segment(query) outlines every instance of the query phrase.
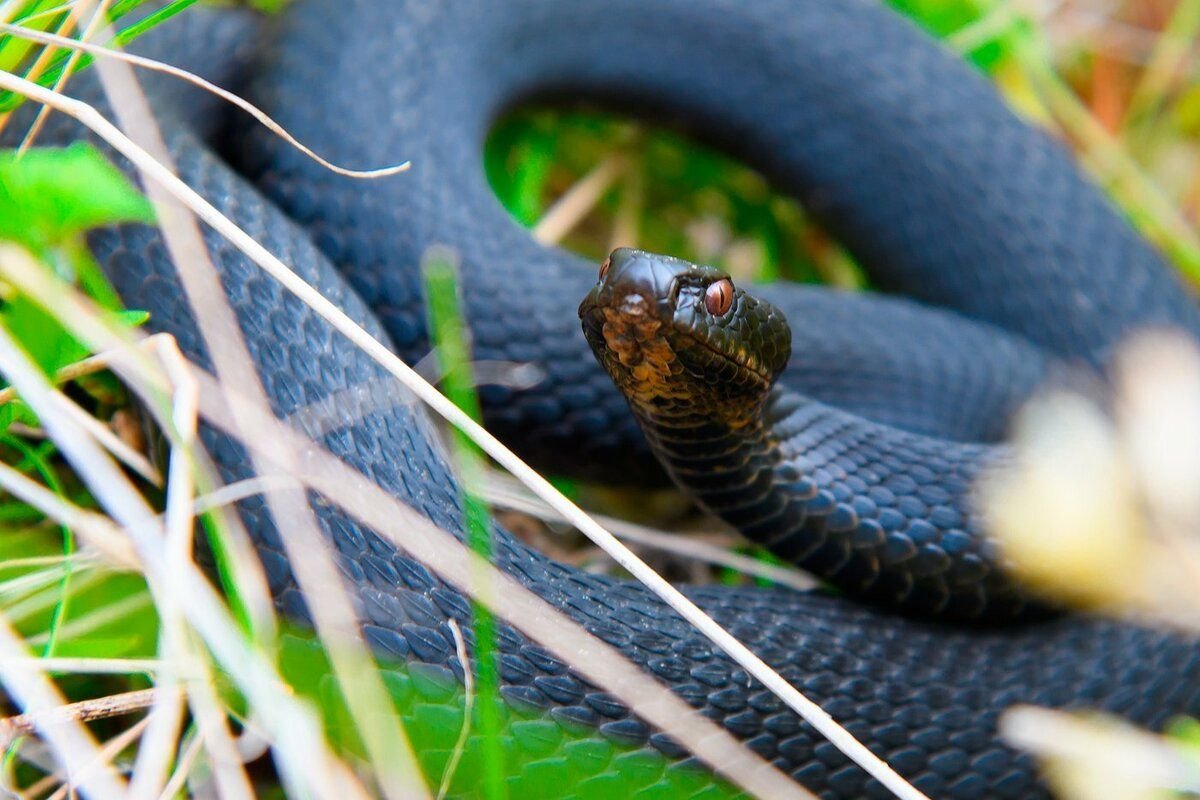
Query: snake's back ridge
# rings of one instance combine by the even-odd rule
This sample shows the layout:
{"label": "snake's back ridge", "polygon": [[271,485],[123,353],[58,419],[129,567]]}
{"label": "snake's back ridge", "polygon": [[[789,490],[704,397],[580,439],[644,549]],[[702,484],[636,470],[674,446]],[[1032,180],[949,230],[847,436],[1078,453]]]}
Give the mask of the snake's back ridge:
{"label": "snake's back ridge", "polygon": [[[548,378],[534,390],[484,389],[488,425],[544,466],[598,475],[661,476],[622,398],[595,363],[579,330],[575,307],[596,281],[594,264],[536,243],[505,215],[485,183],[482,140],[498,113],[533,96],[584,96],[676,121],[742,156],[804,202],[864,263],[878,286],[945,308],[929,310],[907,300],[774,286],[762,291],[793,323],[793,359],[782,380],[793,390],[903,432],[985,443],[1003,435],[1005,415],[1063,358],[1103,365],[1114,342],[1133,328],[1161,322],[1198,334],[1200,318],[1190,293],[1054,142],[1012,116],[986,81],[905,20],[870,0],[727,2],[723,0],[506,0],[502,3],[298,0],[262,37],[241,27],[241,47],[259,44],[249,94],[293,133],[327,158],[352,167],[413,160],[410,172],[368,185],[331,176],[263,133],[231,130],[216,145],[244,174],[238,175],[163,109],[182,177],[408,360],[427,351],[417,265],[428,246],[451,245],[461,257],[464,300],[478,358],[537,362]],[[1032,759],[999,741],[996,720],[1013,703],[1102,709],[1159,730],[1174,715],[1200,713],[1200,649],[1187,637],[1088,616],[1060,615],[1026,624],[978,628],[914,619],[834,595],[755,587],[697,586],[686,593],[920,789],[935,797],[1045,797]],[[464,535],[458,485],[422,409],[398,386],[385,402],[362,390],[383,380],[382,370],[209,230],[206,239],[272,401],[280,415],[331,396],[363,398],[317,434],[321,443],[444,529]],[[667,686],[822,797],[883,796],[884,792],[643,587],[555,562],[495,527],[497,565],[660,679]],[[448,621],[471,628],[467,598],[333,505],[316,506],[385,669],[419,669],[453,684],[463,679]],[[603,749],[615,744],[685,763],[678,747],[515,630],[500,626],[501,693],[509,705]],[[175,334],[186,354],[206,364],[205,351],[156,230],[129,225],[94,236],[94,250],[129,306],[151,311],[150,328]],[[283,610],[303,621],[304,605],[263,502],[238,504]],[[509,733],[505,744],[517,763],[552,776],[568,761],[587,778],[613,779],[618,758],[574,759],[543,739]],[[227,481],[247,476],[240,446],[208,430],[204,437]],[[184,33],[193,43],[211,35],[217,53],[230,34],[197,9]],[[151,52],[204,60],[204,52],[178,51],[166,29],[145,45]],[[83,135],[59,116],[46,133],[52,142]],[[97,92],[87,73],[71,84],[81,93]],[[583,789],[547,781],[564,798]]]}

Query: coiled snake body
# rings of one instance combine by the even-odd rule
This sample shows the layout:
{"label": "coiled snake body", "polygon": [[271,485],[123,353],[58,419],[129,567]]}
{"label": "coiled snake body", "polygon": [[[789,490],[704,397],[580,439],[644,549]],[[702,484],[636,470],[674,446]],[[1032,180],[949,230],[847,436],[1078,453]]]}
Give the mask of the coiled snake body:
{"label": "coiled snake body", "polygon": [[[224,20],[188,28],[192,45],[154,44],[176,62],[196,52],[206,29],[224,52],[258,52],[250,95],[298,137],[332,160],[355,167],[412,159],[410,173],[370,184],[333,177],[257,130],[225,136],[221,148],[257,189],[181,132],[169,137],[183,177],[408,360],[427,350],[417,267],[428,246],[447,243],[459,252],[476,358],[537,362],[546,379],[530,391],[485,388],[488,424],[542,467],[591,475],[660,476],[626,404],[587,351],[575,308],[595,282],[594,266],[536,243],[504,215],[486,185],[480,154],[487,127],[502,109],[532,96],[582,96],[669,118],[740,154],[806,203],[868,268],[877,285],[959,313],[917,307],[912,302],[772,286],[762,291],[792,322],[792,360],[782,382],[848,420],[879,449],[933,435],[966,453],[1001,434],[1008,413],[1058,357],[1103,365],[1114,342],[1133,327],[1164,322],[1200,334],[1200,313],[1167,268],[1048,138],[1016,120],[983,80],[900,17],[869,0],[581,0],[506,0],[502,3],[298,0],[280,19],[267,46]],[[1152,727],[1200,708],[1200,649],[1183,638],[1098,619],[1068,615],[1000,628],[959,627],[923,621],[819,593],[709,586],[687,589],[693,599],[920,788],[937,797],[1031,797],[1043,794],[1031,760],[999,742],[995,725],[1002,709],[1019,702],[1106,709]],[[830,797],[870,796],[881,789],[641,586],[555,564],[497,527],[496,563],[812,789]],[[502,626],[499,642],[502,695],[521,714],[541,713],[536,731],[514,725],[506,749],[539,796],[589,794],[619,773],[628,793],[662,779],[626,770],[620,752],[654,754],[673,764],[686,754],[517,632]],[[333,506],[316,508],[360,602],[368,636],[382,656],[452,684],[462,678],[446,620],[471,621],[463,596]],[[214,235],[207,239],[276,411],[281,414],[383,379],[382,371]],[[876,546],[903,550],[901,572],[930,562],[932,579],[901,587],[886,569],[874,599],[898,598],[910,610],[946,610],[958,616],[1014,614],[1025,602],[1000,584],[976,594],[964,573],[936,569],[957,542],[933,512],[959,493],[910,450],[897,450],[877,482]],[[384,408],[372,397],[317,434],[325,446],[447,530],[462,532],[456,485],[423,414],[399,394]],[[174,332],[189,355],[207,364],[205,351],[155,231],[130,226],[96,235],[93,246],[129,306],[151,311],[153,328]],[[240,504],[283,609],[303,620],[307,614],[263,503]],[[829,425],[831,462],[786,479],[855,477],[836,448],[840,427]],[[211,433],[208,439],[227,479],[245,476],[241,450]],[[832,524],[817,560],[864,566]],[[851,479],[834,502],[870,518]],[[61,120],[49,136],[79,135]]]}

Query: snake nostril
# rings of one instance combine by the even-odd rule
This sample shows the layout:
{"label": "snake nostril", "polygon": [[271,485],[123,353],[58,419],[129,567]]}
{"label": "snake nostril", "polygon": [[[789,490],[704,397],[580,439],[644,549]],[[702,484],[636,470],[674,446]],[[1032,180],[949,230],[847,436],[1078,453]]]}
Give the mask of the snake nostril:
{"label": "snake nostril", "polygon": [[599,271],[598,280],[603,281],[607,275],[611,266],[612,256],[606,258],[600,266]]}
{"label": "snake nostril", "polygon": [[649,310],[649,303],[642,295],[635,293],[630,293],[625,296],[619,305],[620,312],[628,316],[645,316]]}

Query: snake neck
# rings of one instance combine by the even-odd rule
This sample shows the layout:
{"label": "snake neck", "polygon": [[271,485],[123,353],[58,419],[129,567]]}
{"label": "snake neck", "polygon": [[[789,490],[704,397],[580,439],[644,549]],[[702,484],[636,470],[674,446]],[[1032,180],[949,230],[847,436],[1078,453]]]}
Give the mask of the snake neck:
{"label": "snake neck", "polygon": [[764,418],[763,409],[736,415],[718,415],[690,408],[668,411],[646,406],[635,406],[634,410],[652,450],[675,483],[704,509],[740,529],[753,531],[755,524],[771,517],[776,503],[774,485],[781,453]]}
{"label": "snake neck", "polygon": [[[983,453],[914,435],[886,435],[878,425],[777,387],[769,391],[758,413],[748,422],[731,422],[705,409],[677,408],[668,412],[649,404],[633,406],[651,447],[673,480],[702,507],[739,529],[746,537],[852,595],[920,616],[1000,622],[1042,615],[1047,611],[1006,575],[999,555],[982,531],[969,504],[970,485]],[[925,486],[913,482],[911,460],[929,479]]]}

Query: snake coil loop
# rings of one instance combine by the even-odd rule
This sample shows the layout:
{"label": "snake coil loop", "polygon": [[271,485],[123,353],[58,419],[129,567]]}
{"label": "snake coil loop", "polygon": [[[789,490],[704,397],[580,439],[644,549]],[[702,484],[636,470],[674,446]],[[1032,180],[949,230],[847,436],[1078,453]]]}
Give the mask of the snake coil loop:
{"label": "snake coil loop", "polygon": [[[589,354],[574,309],[596,282],[594,268],[568,253],[540,246],[506,216],[487,188],[481,161],[483,136],[500,111],[525,98],[570,93],[677,120],[750,161],[806,204],[870,271],[876,286],[921,302],[789,286],[752,289],[792,322],[791,360],[780,345],[730,360],[712,348],[699,355],[752,385],[782,369],[781,389],[760,402],[773,449],[742,451],[727,429],[753,421],[732,415],[710,430],[674,406],[689,435],[652,427],[651,440],[677,472],[728,446],[712,473],[694,470],[705,503],[783,552],[875,601],[962,617],[1018,615],[1026,599],[1000,577],[960,501],[1011,411],[1058,358],[1103,365],[1113,343],[1133,328],[1162,322],[1200,334],[1195,301],[1052,140],[1017,120],[982,79],[910,24],[872,0],[504,0],[296,0],[266,39],[224,16],[195,13],[182,42],[168,30],[145,47],[185,66],[204,65],[206,54],[257,51],[250,98],[322,156],[343,164],[413,162],[410,172],[367,184],[329,174],[260,130],[229,131],[219,143],[240,174],[207,151],[177,120],[213,121],[204,103],[163,101],[183,111],[166,127],[181,176],[402,356],[413,361],[428,350],[417,264],[429,246],[450,245],[458,251],[476,358],[538,363],[546,379],[534,388],[486,387],[482,394],[488,426],[548,470],[645,482],[663,478],[626,402]],[[1200,653],[1191,639],[1086,616],[1060,616],[1022,625],[980,628],[925,622],[831,595],[755,587],[689,586],[694,601],[932,797],[1044,797],[1032,761],[997,739],[998,714],[1014,703],[1100,708],[1152,727],[1200,708]],[[335,398],[343,403],[318,442],[444,529],[463,535],[457,485],[422,413],[398,390],[384,405],[364,388],[386,378],[376,365],[209,231],[205,237],[277,413]],[[807,786],[828,797],[871,797],[880,789],[643,587],[555,563],[496,527],[496,564]],[[513,791],[539,797],[584,795],[619,778],[623,790],[713,792],[678,746],[511,628],[501,625],[497,647]],[[363,613],[365,633],[395,679],[403,712],[414,725],[440,692],[420,687],[458,685],[462,675],[448,627],[452,618],[471,633],[467,598],[330,502],[314,506]],[[209,361],[156,230],[130,225],[95,235],[91,245],[128,306],[150,310],[150,328],[173,333],[190,359]],[[262,501],[238,504],[283,611],[303,621],[307,610]],[[749,295],[714,277],[686,308],[713,321],[711,336],[731,336]],[[238,444],[206,429],[204,438],[227,481],[248,477]],[[676,364],[630,342],[660,413],[670,399],[657,380]],[[79,138],[77,125],[52,117],[43,141]],[[71,86],[100,96],[91,74]],[[464,768],[455,791],[478,793]],[[200,73],[233,70],[233,57]],[[641,297],[647,320],[658,294]]]}

